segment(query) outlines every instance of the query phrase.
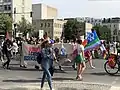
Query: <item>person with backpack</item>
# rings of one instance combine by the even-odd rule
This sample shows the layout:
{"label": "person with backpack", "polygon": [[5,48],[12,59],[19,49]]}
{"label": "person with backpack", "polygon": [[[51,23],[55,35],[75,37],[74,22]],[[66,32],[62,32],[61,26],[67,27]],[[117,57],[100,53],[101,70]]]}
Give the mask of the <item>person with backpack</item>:
{"label": "person with backpack", "polygon": [[46,41],[44,41],[41,45],[41,51],[42,57],[41,66],[43,70],[43,76],[41,82],[41,89],[43,89],[44,84],[46,76],[47,76],[47,80],[49,85],[50,90],[54,90],[52,87],[52,76],[50,72],[50,68],[52,67],[53,63],[53,55],[52,51],[51,46],[48,40]]}

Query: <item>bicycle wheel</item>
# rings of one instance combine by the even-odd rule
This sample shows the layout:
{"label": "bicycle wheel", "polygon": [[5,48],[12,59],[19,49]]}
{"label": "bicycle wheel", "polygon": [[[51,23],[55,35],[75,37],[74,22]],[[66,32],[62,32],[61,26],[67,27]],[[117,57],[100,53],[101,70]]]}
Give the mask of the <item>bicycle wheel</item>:
{"label": "bicycle wheel", "polygon": [[113,75],[118,73],[119,69],[119,67],[117,63],[116,62],[112,68],[109,64],[109,61],[107,61],[106,63],[105,61],[104,67],[105,71],[110,75]]}

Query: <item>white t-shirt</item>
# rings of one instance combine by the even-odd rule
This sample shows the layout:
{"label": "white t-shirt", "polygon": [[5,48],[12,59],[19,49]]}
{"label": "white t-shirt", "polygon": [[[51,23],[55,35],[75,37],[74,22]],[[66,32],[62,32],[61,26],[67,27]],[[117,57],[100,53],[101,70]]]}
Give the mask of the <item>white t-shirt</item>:
{"label": "white t-shirt", "polygon": [[82,55],[82,52],[84,52],[84,46],[83,45],[79,45],[78,43],[77,47],[78,55]]}
{"label": "white t-shirt", "polygon": [[13,52],[18,52],[18,48],[19,48],[16,42],[14,42],[13,45]]}

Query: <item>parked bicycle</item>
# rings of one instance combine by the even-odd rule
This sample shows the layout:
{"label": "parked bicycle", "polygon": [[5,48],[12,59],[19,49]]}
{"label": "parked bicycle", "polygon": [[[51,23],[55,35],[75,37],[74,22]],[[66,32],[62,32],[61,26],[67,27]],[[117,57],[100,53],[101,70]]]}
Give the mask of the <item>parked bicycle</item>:
{"label": "parked bicycle", "polygon": [[110,75],[114,75],[118,73],[120,70],[120,57],[119,52],[120,54],[120,49],[118,49],[117,52],[117,54],[110,54],[110,56],[109,56],[107,61],[105,62],[104,67],[105,71]]}

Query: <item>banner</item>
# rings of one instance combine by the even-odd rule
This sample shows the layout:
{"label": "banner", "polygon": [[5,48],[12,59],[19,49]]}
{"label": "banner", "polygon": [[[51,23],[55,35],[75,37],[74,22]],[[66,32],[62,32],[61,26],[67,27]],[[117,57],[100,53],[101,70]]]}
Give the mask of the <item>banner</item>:
{"label": "banner", "polygon": [[36,58],[39,51],[40,53],[40,48],[36,47],[35,45],[25,44],[27,43],[22,43],[22,56],[24,61],[36,61]]}
{"label": "banner", "polygon": [[68,54],[71,54],[73,52],[73,48],[72,44],[66,43],[57,43],[55,44],[54,44],[53,48],[58,48],[59,50],[59,55],[61,53],[62,45],[63,45],[66,50],[67,55]]}
{"label": "banner", "polygon": [[86,48],[85,46],[85,51],[90,50],[95,48],[101,44],[99,39],[95,30],[91,32],[87,32],[87,37],[86,38],[88,42],[87,43]]}

